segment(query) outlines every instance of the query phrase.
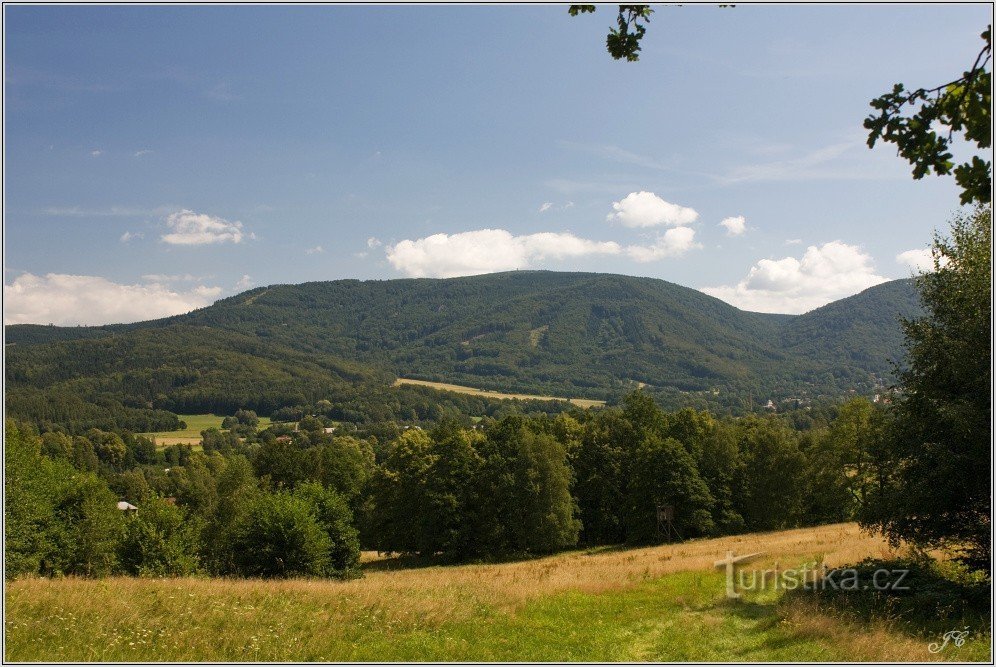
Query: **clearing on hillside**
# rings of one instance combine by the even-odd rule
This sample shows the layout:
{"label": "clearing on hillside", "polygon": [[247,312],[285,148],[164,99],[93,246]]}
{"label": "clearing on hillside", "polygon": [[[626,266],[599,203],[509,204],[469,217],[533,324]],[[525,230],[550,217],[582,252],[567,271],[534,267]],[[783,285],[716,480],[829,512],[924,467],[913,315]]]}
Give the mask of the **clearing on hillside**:
{"label": "clearing on hillside", "polygon": [[[201,443],[201,432],[210,428],[220,428],[224,417],[211,414],[198,414],[194,415],[178,415],[181,421],[186,422],[186,428],[174,431],[151,432],[137,434],[147,437],[152,438],[158,447],[164,447],[175,444],[188,444],[195,448],[199,447]],[[260,417],[257,429],[262,430],[269,427],[271,422],[269,417]]]}
{"label": "clearing on hillside", "polygon": [[497,399],[508,399],[550,401],[566,401],[583,408],[603,407],[606,402],[601,400],[522,394],[506,393],[446,383],[403,378],[398,378],[392,386],[411,385],[425,386],[443,391],[448,391]]}

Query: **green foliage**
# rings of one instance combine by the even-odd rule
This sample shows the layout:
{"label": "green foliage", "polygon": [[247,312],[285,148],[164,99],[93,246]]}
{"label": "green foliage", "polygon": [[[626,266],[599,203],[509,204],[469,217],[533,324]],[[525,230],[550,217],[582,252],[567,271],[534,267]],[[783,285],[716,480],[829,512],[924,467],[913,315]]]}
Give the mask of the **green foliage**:
{"label": "green foliage", "polygon": [[577,500],[579,511],[578,515],[582,525],[581,541],[587,545],[622,543],[625,539],[624,516],[623,510],[627,479],[628,444],[632,442],[632,427],[619,410],[601,410],[585,423],[578,448],[572,453],[571,462],[575,476],[573,491]]}
{"label": "green foliage", "polygon": [[910,367],[901,376],[902,394],[897,401],[893,424],[882,445],[872,477],[877,483],[869,487],[862,511],[862,522],[882,530],[893,542],[904,540],[924,548],[949,546],[957,550],[974,566],[990,569],[991,466],[991,208],[981,207],[954,217],[950,239],[936,237],[934,245],[934,271],[921,276],[916,280],[927,315],[904,322]]}
{"label": "green foliage", "polygon": [[116,499],[104,483],[92,474],[78,472],[63,460],[54,460],[41,454],[41,442],[37,435],[21,424],[8,420],[6,427],[5,452],[5,483],[6,497],[5,512],[7,577],[28,573],[55,573],[97,576],[110,573],[116,564],[116,551],[121,529],[121,518],[116,506]]}
{"label": "green foliage", "polygon": [[[699,475],[695,462],[680,442],[672,438],[661,439],[657,434],[649,433],[640,441],[632,455],[625,516],[627,541],[635,543],[656,543],[677,537],[685,539],[710,533],[714,526],[709,509],[714,502],[707,487]],[[677,536],[666,534],[667,526],[658,527],[657,509],[665,510],[668,506],[674,510],[673,528],[678,532]]]}
{"label": "green foliage", "polygon": [[51,551],[48,556],[48,572],[77,575],[90,577],[107,575],[113,572],[117,564],[117,547],[122,536],[123,524],[122,513],[116,507],[117,500],[102,480],[90,474],[79,473],[66,480],[54,506],[55,520],[52,532]]}
{"label": "green foliage", "polygon": [[[606,46],[609,53],[616,60],[624,59],[631,62],[639,61],[640,43],[646,32],[645,24],[649,22],[650,16],[653,12],[649,5],[618,5],[617,28],[611,28],[606,40]],[[569,14],[574,16],[585,13],[594,13],[597,5],[570,5]]]}
{"label": "green foliage", "polygon": [[473,485],[478,495],[479,518],[477,550],[491,555],[514,553],[547,553],[577,544],[580,527],[573,498],[570,493],[571,475],[563,445],[548,434],[534,432],[520,416],[509,416],[487,429],[486,436],[478,450],[482,459],[479,480]]}
{"label": "green foliage", "polygon": [[739,447],[742,466],[736,492],[737,496],[736,505],[749,530],[772,530],[797,525],[802,516],[803,484],[806,461],[791,430],[781,423],[771,418],[747,418],[739,430]]}
{"label": "green foliage", "polygon": [[142,576],[184,576],[196,572],[199,564],[198,559],[200,523],[195,517],[188,516],[184,510],[158,498],[148,498],[140,507],[137,512],[126,518],[126,526],[119,550],[120,567],[125,573]]}
{"label": "green foliage", "polygon": [[[954,132],[960,133],[966,140],[982,150],[991,148],[991,73],[985,70],[992,53],[990,25],[981,35],[985,44],[971,68],[959,78],[935,88],[907,91],[903,84],[895,84],[892,91],[873,100],[870,105],[878,112],[865,119],[864,127],[869,130],[868,146],[872,148],[879,139],[896,144],[899,154],[913,165],[913,178],[918,179],[932,172],[939,175],[954,174],[956,182],[962,190],[961,204],[989,203],[991,195],[991,162],[975,156],[969,161],[956,166],[949,150]],[[947,130],[947,136],[940,135],[935,129],[939,125]],[[903,111],[907,104],[914,113],[904,117]]]}
{"label": "green foliage", "polygon": [[249,577],[324,576],[330,569],[330,552],[333,547],[331,539],[317,520],[312,505],[305,499],[283,491],[258,495],[250,501],[244,512],[238,515],[230,536],[235,573]]}
{"label": "green foliage", "polygon": [[316,483],[308,483],[299,487],[295,492],[296,496],[303,499],[310,505],[319,525],[329,538],[328,564],[326,574],[333,576],[347,576],[359,566],[360,547],[357,530],[353,524],[353,515],[346,501],[333,490]]}

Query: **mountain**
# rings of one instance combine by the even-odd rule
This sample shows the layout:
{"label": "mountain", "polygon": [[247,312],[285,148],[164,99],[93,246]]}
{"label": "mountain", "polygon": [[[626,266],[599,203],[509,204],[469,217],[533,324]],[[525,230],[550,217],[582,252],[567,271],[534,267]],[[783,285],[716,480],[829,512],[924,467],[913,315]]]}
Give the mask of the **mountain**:
{"label": "mountain", "polygon": [[190,412],[220,410],[238,403],[267,413],[276,407],[373,391],[380,392],[395,377],[436,380],[496,390],[609,399],[642,385],[666,403],[739,408],[748,399],[842,395],[851,389],[869,394],[902,355],[898,317],[918,314],[916,295],[910,280],[892,281],[797,317],[745,312],[693,289],[660,280],[605,274],[520,271],[452,279],[344,280],[257,288],[184,315],[135,324],[68,328],[19,325],[6,327],[8,409],[26,396],[65,394],[117,401],[124,407]]}

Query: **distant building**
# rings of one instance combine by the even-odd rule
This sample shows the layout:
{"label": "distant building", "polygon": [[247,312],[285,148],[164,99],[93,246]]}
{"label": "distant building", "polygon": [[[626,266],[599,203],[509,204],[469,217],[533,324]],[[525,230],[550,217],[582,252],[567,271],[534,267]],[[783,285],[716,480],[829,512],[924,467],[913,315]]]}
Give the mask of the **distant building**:
{"label": "distant building", "polygon": [[117,509],[121,511],[130,512],[137,512],[138,508],[135,506],[125,501],[119,501],[117,504]]}

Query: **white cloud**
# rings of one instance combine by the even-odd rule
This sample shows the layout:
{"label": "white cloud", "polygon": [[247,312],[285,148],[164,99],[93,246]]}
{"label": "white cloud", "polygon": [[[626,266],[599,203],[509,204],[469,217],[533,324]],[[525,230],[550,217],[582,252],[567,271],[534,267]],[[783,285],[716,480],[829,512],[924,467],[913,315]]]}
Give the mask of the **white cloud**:
{"label": "white cloud", "polygon": [[670,203],[650,192],[642,191],[631,193],[621,200],[612,204],[614,211],[607,216],[607,222],[618,222],[627,227],[650,227],[662,225],[671,226],[682,226],[687,225],[698,219],[698,213],[693,209]]}
{"label": "white cloud", "polygon": [[91,157],[98,157],[103,154],[103,150],[95,149],[90,152]]}
{"label": "white cloud", "polygon": [[933,271],[934,266],[932,253],[930,249],[924,248],[922,249],[913,249],[899,253],[896,257],[897,263],[904,264],[912,271],[918,273]]}
{"label": "white cloud", "polygon": [[658,236],[656,241],[652,245],[646,246],[633,245],[626,248],[626,253],[634,260],[640,262],[648,262],[664,258],[681,256],[689,250],[702,247],[694,239],[695,232],[691,227],[681,226],[669,230]]}
{"label": "white cloud", "polygon": [[324,251],[323,247],[320,245],[314,247],[306,249],[304,254],[311,255],[321,253],[325,252]]}
{"label": "white cloud", "polygon": [[725,228],[727,236],[740,236],[744,234],[746,230],[746,222],[744,216],[736,216],[734,217],[728,217],[722,220],[719,225]]}
{"label": "white cloud", "polygon": [[143,238],[144,234],[140,232],[135,232],[127,231],[122,234],[119,240],[122,243],[127,243],[134,239]]}
{"label": "white cloud", "polygon": [[553,207],[553,203],[551,202],[545,202],[539,207],[538,212],[542,213],[546,211]]}
{"label": "white cloud", "polygon": [[[162,241],[174,245],[200,245],[229,242],[234,243],[239,243],[245,238],[241,222],[231,222],[222,218],[204,214],[198,214],[185,209],[171,214],[166,219],[166,226],[173,231],[160,237]],[[253,234],[249,234],[249,238],[255,238]]]}
{"label": "white cloud", "polygon": [[248,274],[244,274],[235,284],[235,289],[240,290],[245,290],[251,288],[255,283],[252,278]]}
{"label": "white cloud", "polygon": [[153,153],[153,151],[148,149],[142,149],[137,151],[132,155],[137,158]]}
{"label": "white cloud", "polygon": [[751,267],[746,277],[734,286],[702,287],[701,292],[714,296],[745,310],[796,314],[805,312],[881,283],[888,279],[875,273],[871,256],[861,251],[860,247],[833,240],[820,246],[809,246],[802,258],[762,259]]}
{"label": "white cloud", "polygon": [[366,244],[368,248],[372,249],[380,246],[383,243],[375,237],[371,237],[367,239]]}
{"label": "white cloud", "polygon": [[577,237],[569,232],[561,233],[547,232],[516,236],[503,229],[484,229],[449,235],[442,233],[415,240],[404,240],[385,249],[388,261],[397,270],[411,277],[454,277],[527,268],[544,259],[555,260],[601,254],[616,255],[622,250],[618,243],[594,241]]}
{"label": "white cloud", "polygon": [[802,239],[794,238],[796,239],[789,239],[785,240],[784,244],[787,245],[798,245],[802,243]]}
{"label": "white cloud", "polygon": [[26,272],[4,287],[5,324],[34,323],[67,326],[134,322],[184,313],[211,304],[221,293],[221,288],[201,285],[186,291],[172,290],[157,282],[130,285],[115,283],[102,277],[50,273],[40,277]]}

